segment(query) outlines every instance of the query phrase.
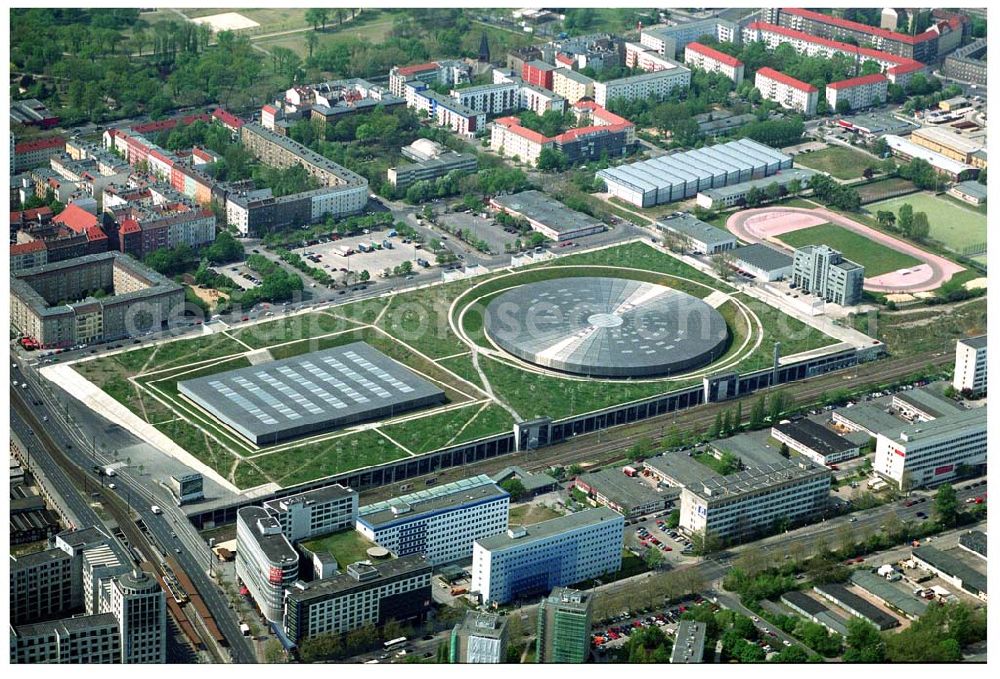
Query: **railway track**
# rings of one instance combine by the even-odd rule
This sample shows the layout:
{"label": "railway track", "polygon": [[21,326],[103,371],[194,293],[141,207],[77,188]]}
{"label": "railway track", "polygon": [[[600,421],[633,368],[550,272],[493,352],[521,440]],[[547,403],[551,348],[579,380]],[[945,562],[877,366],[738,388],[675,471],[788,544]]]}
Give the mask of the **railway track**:
{"label": "railway track", "polygon": [[[856,369],[839,371],[761,391],[736,400],[712,403],[654,417],[643,421],[578,436],[558,444],[534,450],[508,454],[475,465],[475,473],[493,474],[509,466],[518,465],[530,471],[543,471],[555,465],[562,466],[580,464],[586,467],[599,467],[621,460],[625,451],[640,441],[650,440],[654,447],[661,445],[675,425],[683,432],[708,430],[717,414],[733,409],[742,401],[743,413],[748,414],[753,402],[761,395],[779,391],[791,399],[797,408],[821,403],[824,394],[846,387],[856,389],[888,383],[901,379],[929,365],[937,367],[952,363],[953,357],[945,351],[928,351],[905,358],[890,358],[859,365]],[[424,488],[428,479],[434,478],[434,486],[467,477],[471,472],[467,467],[457,467],[363,492],[363,504],[380,501],[401,494],[405,485],[417,490]]]}
{"label": "railway track", "polygon": [[[117,524],[131,548],[137,550],[144,566],[152,571],[154,576],[162,583],[168,572],[161,564],[163,559],[133,518],[129,507],[117,495],[102,488],[99,492],[105,508]],[[53,437],[49,429],[44,427],[16,389],[11,389],[11,401],[13,408],[35,433],[36,438],[57,465],[67,474],[74,486],[82,493],[90,480],[86,472],[70,460]],[[200,620],[194,616],[186,615],[180,608],[181,616],[174,616],[178,625],[195,646],[201,646],[210,652],[218,662],[228,662],[228,658],[223,655],[217,646],[225,640],[219,632],[211,615]],[[184,581],[190,583],[180,566],[173,562],[174,574],[179,578],[183,574]],[[201,601],[196,589],[191,584],[187,594],[194,600],[196,596]],[[174,608],[168,604],[169,612],[174,613]],[[201,617],[202,611],[196,608]]]}

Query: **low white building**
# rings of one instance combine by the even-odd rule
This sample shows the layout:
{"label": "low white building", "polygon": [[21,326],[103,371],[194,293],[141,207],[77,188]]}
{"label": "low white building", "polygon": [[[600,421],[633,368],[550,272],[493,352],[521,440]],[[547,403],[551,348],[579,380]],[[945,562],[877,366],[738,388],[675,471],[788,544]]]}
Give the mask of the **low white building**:
{"label": "low white building", "polygon": [[797,452],[820,465],[831,465],[858,456],[861,448],[856,444],[815,422],[807,419],[776,424],[772,427],[771,436],[779,442],[787,445],[790,450]]}
{"label": "low white building", "polygon": [[618,571],[621,567],[625,517],[609,508],[599,507],[523,527],[513,527],[505,533],[476,541],[474,545],[471,590],[480,594],[484,601],[504,603],[520,598],[550,591],[554,588],[573,584]]}
{"label": "low white building", "polygon": [[757,70],[754,85],[760,92],[763,98],[778,103],[784,108],[801,112],[807,115],[815,114],[818,101],[818,89],[814,86],[777,71],[769,67],[765,67]]}
{"label": "low white building", "polygon": [[267,502],[263,505],[281,524],[282,532],[290,541],[294,542],[347,529],[353,529],[358,511],[358,493],[337,483],[330,486]]}
{"label": "low white building", "polygon": [[415,554],[425,555],[432,566],[470,558],[475,540],[501,533],[507,529],[510,496],[485,474],[436,487],[365,506],[358,511],[356,529],[365,537],[400,557]]}
{"label": "low white building", "polygon": [[956,352],[953,385],[955,389],[961,391],[968,390],[974,393],[980,393],[985,391],[987,387],[987,335],[958,340],[956,344]]}
{"label": "low white building", "polygon": [[887,99],[888,78],[884,75],[879,73],[830,83],[826,87],[826,100],[831,110],[837,110],[841,101],[846,102],[852,111],[884,103]]}
{"label": "low white building", "polygon": [[974,467],[986,464],[987,446],[987,415],[984,408],[975,408],[958,413],[900,428],[898,432],[878,432],[873,469],[879,474],[902,488],[910,489],[936,485],[951,480],[958,475],[959,467]]}

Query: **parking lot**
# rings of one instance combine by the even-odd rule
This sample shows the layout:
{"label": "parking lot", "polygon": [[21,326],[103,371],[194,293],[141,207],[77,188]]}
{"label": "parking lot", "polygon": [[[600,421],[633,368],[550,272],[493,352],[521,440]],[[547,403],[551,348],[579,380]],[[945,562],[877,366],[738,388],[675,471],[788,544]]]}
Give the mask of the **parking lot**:
{"label": "parking lot", "polygon": [[525,239],[518,234],[505,231],[503,226],[496,223],[492,217],[483,218],[480,213],[458,213],[444,213],[436,219],[443,229],[451,232],[467,230],[471,232],[473,239],[485,241],[493,254],[504,254],[506,244],[512,244],[519,238]]}
{"label": "parking lot", "polygon": [[[343,283],[349,272],[358,273],[363,270],[367,270],[372,278],[380,277],[388,268],[390,272],[408,260],[416,270],[420,268],[416,259],[426,260],[431,267],[436,263],[434,256],[421,246],[398,236],[390,236],[394,231],[390,229],[351,237],[331,239],[325,238],[314,245],[293,249],[292,252],[306,258],[310,265],[327,270],[339,283]],[[366,252],[361,250],[362,247],[370,250]],[[341,254],[350,250],[350,255]]]}
{"label": "parking lot", "polygon": [[691,542],[675,529],[667,529],[664,523],[669,510],[657,516],[642,519],[627,527],[625,535],[625,546],[644,556],[648,550],[655,549],[660,551],[666,563],[673,565],[684,563],[691,559],[695,558],[690,550]]}

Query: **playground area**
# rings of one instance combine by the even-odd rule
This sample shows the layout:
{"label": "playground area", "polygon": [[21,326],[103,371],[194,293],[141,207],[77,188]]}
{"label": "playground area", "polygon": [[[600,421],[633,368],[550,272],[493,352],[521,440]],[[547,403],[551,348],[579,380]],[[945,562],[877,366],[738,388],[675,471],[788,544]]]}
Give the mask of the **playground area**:
{"label": "playground area", "polygon": [[[925,292],[935,290],[964,268],[947,259],[927,252],[914,245],[893,237],[840,214],[824,208],[811,209],[787,207],[772,207],[739,211],[729,217],[726,226],[738,239],[751,243],[765,243],[786,251],[794,250],[781,237],[786,234],[823,225],[834,225],[865,239],[872,244],[913,258],[916,264],[880,273],[865,279],[865,290],[884,293]],[[852,251],[864,245],[855,240],[851,245]]]}

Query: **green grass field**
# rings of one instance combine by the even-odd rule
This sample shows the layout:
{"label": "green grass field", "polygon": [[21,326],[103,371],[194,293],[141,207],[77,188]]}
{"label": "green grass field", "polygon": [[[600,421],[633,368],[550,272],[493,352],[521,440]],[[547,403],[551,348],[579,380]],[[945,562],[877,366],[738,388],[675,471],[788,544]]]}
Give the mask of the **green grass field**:
{"label": "green grass field", "polygon": [[985,214],[970,206],[966,207],[942,197],[935,196],[929,193],[921,192],[867,205],[868,212],[874,214],[879,210],[887,210],[898,214],[899,208],[904,204],[910,204],[915,212],[923,212],[927,214],[930,227],[930,237],[935,240],[941,242],[943,246],[959,254],[963,254],[966,248],[987,242],[987,218]]}
{"label": "green grass field", "polygon": [[838,179],[847,180],[859,178],[866,168],[877,162],[875,159],[858,151],[838,146],[831,146],[822,150],[796,155],[795,160],[796,165],[800,165],[814,170],[826,172]]}
{"label": "green grass field", "polygon": [[824,244],[840,252],[847,258],[865,267],[866,277],[872,277],[900,269],[914,266],[920,263],[917,259],[909,255],[896,251],[840,226],[828,223],[783,234],[777,238],[791,247],[799,247],[807,245]]}
{"label": "green grass field", "polygon": [[368,559],[366,551],[370,548],[376,546],[360,533],[354,530],[348,530],[335,533],[323,538],[304,542],[302,546],[311,551],[318,554],[325,553],[331,554],[337,560],[339,569],[344,570],[347,565]]}
{"label": "green grass field", "polygon": [[[565,257],[506,276],[480,277],[262,323],[228,333],[174,341],[81,362],[75,366],[80,373],[238,487],[247,488],[267,483],[286,486],[401,459],[512,430],[513,418],[504,403],[526,419],[541,415],[562,418],[649,397],[701,382],[698,374],[651,382],[614,382],[572,379],[550,374],[530,374],[513,362],[480,355],[479,363],[493,396],[474,367],[469,347],[449,327],[449,307],[459,297],[458,310],[511,286],[559,276],[616,275],[658,282],[703,298],[716,288],[731,293],[730,287],[642,243],[631,243]],[[390,420],[263,447],[255,446],[179,395],[177,382],[251,365],[245,354],[265,347],[275,360],[362,340],[442,387],[448,403],[422,412],[405,412]],[[833,339],[759,302],[738,297],[760,318],[765,343],[755,351],[750,333],[758,332],[756,323],[749,326],[734,301],[718,307],[731,329],[731,345],[717,365],[736,360],[740,370],[769,364],[771,339],[781,339],[786,355],[831,344]],[[480,342],[481,319],[467,313],[463,326],[471,341]]]}

